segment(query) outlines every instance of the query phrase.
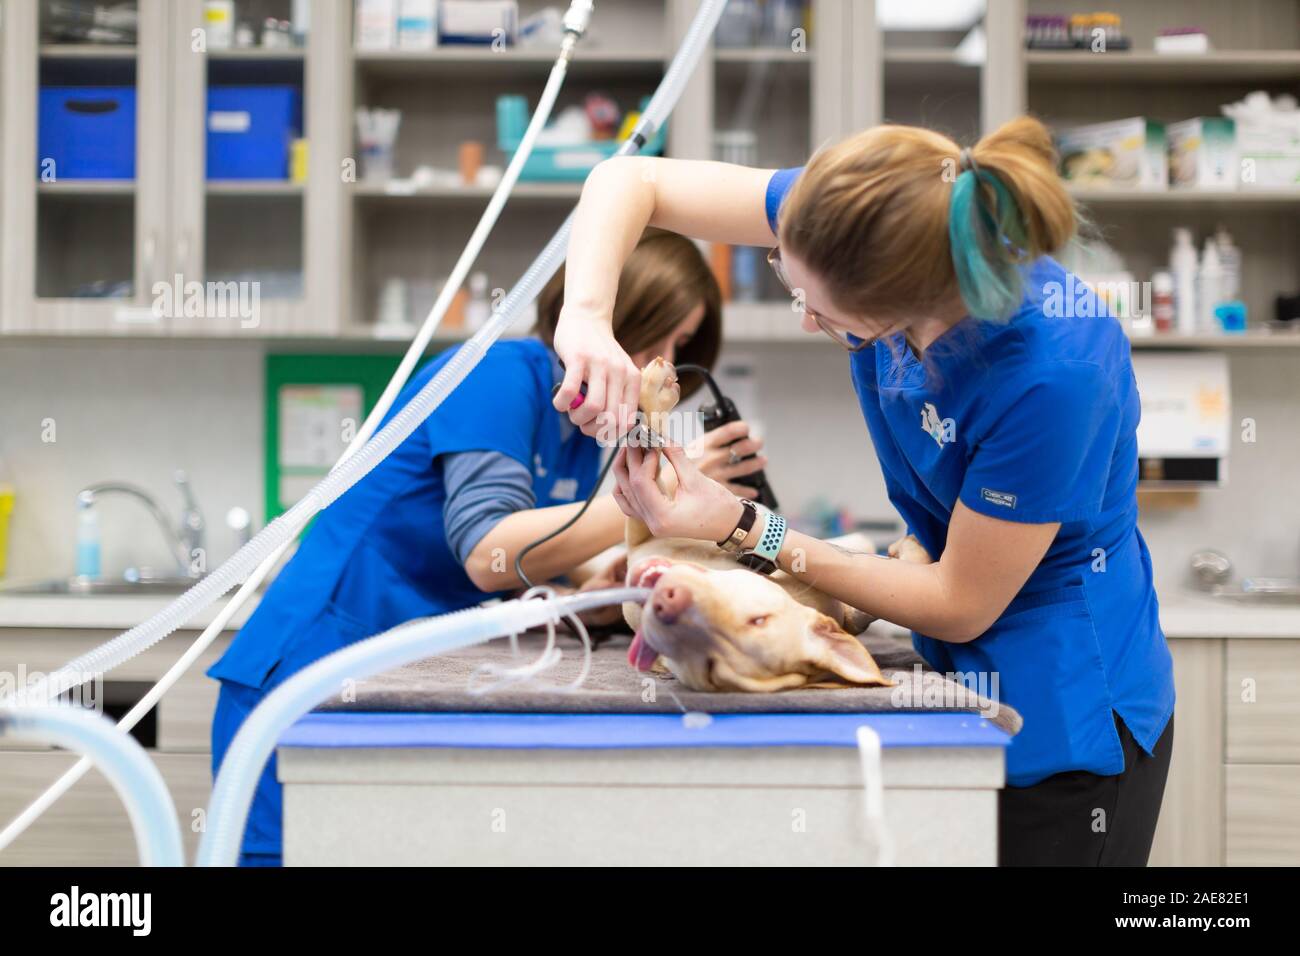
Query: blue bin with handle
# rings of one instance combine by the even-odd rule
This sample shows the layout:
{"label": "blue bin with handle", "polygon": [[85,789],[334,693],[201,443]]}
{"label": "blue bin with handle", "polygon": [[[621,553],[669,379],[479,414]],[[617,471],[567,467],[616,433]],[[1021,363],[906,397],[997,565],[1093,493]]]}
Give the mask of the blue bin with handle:
{"label": "blue bin with handle", "polygon": [[81,87],[45,86],[39,92],[38,141],[38,178],[47,181],[81,179],[128,180],[135,178],[136,130],[136,90],[132,87]]}
{"label": "blue bin with handle", "polygon": [[[536,145],[521,169],[520,181],[545,182],[582,182],[597,164],[613,156],[622,144],[619,140],[609,139],[563,146],[548,146]],[[509,156],[513,156],[521,142],[529,121],[528,103],[524,96],[506,95],[498,98],[496,108],[499,148]],[[640,155],[657,155],[663,152],[665,141],[665,128],[659,128],[640,150]],[[649,98],[643,98],[639,106],[642,112],[648,104]]]}
{"label": "blue bin with handle", "polygon": [[296,86],[217,86],[209,88],[207,104],[207,179],[214,180],[262,179],[279,180],[288,179],[292,141],[301,135],[301,92]]}

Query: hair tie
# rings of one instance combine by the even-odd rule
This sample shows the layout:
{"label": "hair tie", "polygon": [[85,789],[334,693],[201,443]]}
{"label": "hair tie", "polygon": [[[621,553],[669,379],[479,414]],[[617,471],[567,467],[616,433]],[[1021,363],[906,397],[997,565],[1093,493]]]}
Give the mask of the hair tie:
{"label": "hair tie", "polygon": [[963,172],[968,170],[978,173],[978,167],[973,158],[969,148],[964,148],[960,151],[959,160],[959,172]]}

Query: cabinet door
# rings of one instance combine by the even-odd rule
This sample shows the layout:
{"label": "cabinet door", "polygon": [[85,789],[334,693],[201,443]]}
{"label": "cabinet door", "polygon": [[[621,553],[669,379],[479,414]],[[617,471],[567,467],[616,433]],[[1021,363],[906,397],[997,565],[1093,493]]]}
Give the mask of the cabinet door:
{"label": "cabinet door", "polygon": [[1152,866],[1218,866],[1224,863],[1224,712],[1223,707],[1224,641],[1212,639],[1170,639],[1169,644],[1173,656],[1177,698],[1173,750],[1163,803],[1150,859]]}
{"label": "cabinet door", "polygon": [[136,0],[138,27],[115,42],[79,43],[74,30],[58,19],[58,7],[42,0],[8,5],[0,64],[5,92],[0,120],[0,166],[4,174],[3,228],[7,253],[0,268],[4,331],[47,333],[157,334],[166,330],[166,317],[153,308],[153,287],[162,274],[160,254],[167,239],[166,215],[167,160],[156,144],[164,138],[168,101],[165,36],[168,19],[168,0]]}
{"label": "cabinet door", "polygon": [[[138,848],[127,812],[109,781],[93,769],[0,855],[0,866],[138,866]],[[150,754],[163,777],[177,809],[186,860],[194,860],[212,782],[209,756],[205,754]],[[0,814],[6,821],[14,818],[79,759],[64,752],[5,752],[0,752]]]}
{"label": "cabinet door", "polygon": [[[308,29],[287,39],[264,28],[266,20],[290,21],[292,0],[244,0],[236,7],[239,31],[248,28],[255,46],[231,46],[219,32],[205,28],[202,0],[176,0],[170,38],[174,94],[171,151],[173,235],[167,253],[175,311],[170,325],[175,335],[331,335],[337,328],[338,293],[330,294],[342,271],[337,211],[343,200],[339,173],[340,125],[348,123],[337,90],[346,48],[339,29],[349,21],[338,12],[348,4],[313,1]],[[306,174],[293,159],[295,141],[306,141]]]}

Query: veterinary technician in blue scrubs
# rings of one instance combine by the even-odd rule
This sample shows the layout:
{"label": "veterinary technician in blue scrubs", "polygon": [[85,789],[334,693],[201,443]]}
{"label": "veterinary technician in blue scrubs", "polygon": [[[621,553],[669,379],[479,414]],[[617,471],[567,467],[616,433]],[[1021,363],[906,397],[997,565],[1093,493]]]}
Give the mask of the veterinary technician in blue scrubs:
{"label": "veterinary technician in blue scrubs", "polygon": [[[597,479],[602,449],[550,405],[562,372],[551,344],[563,297],[562,271],[541,295],[535,337],[498,342],[446,401],[391,455],[321,515],[222,658],[207,672],[222,683],[211,734],[214,774],[242,721],[272,689],[301,669],[332,652],[411,619],[462,609],[521,587],[513,564],[520,549],[560,527],[582,504]],[[617,341],[641,366],[658,356],[712,367],[720,344],[720,292],[711,272],[691,240],[650,230],[620,265],[612,329]],[[556,539],[529,552],[524,569],[532,581],[546,581],[566,574],[623,539],[625,519],[610,494],[597,498],[582,519]],[[242,844],[241,865],[278,865],[281,851],[281,795],[273,759],[260,779]],[[740,421],[702,437],[699,460],[706,471],[724,482],[762,468],[764,457],[733,463],[730,456],[757,453],[761,444]],[[429,363],[413,377],[389,414],[395,414],[446,362],[450,352]],[[610,567],[593,575],[584,586],[621,585],[622,573]],[[736,494],[754,493],[743,485],[730,484]]]}
{"label": "veterinary technician in blue scrubs", "polygon": [[[1075,297],[1069,275],[1046,254],[1067,244],[1076,229],[1075,210],[1057,175],[1049,133],[1035,120],[1020,117],[966,149],[930,129],[894,126],[874,128],[815,154],[805,168],[776,171],[668,159],[621,158],[599,166],[584,186],[569,250],[566,304],[554,341],[568,373],[555,405],[564,409],[582,380],[599,380],[607,397],[635,395],[639,373],[609,333],[614,274],[647,223],[711,241],[773,247],[769,259],[809,332],[825,332],[849,353],[851,376],[892,503],[934,562],[918,564],[851,553],[782,527],[780,516],[757,515],[742,544],[838,599],[914,630],[914,645],[933,667],[967,681],[980,680],[1023,715],[1025,725],[1009,746],[999,817],[1000,860],[1005,864],[1145,865],[1169,768],[1174,700],[1171,658],[1160,628],[1149,553],[1136,525],[1138,398],[1126,336],[1093,298]],[[726,542],[748,511],[727,489],[701,474],[678,448],[665,453],[681,484],[673,502],[652,481],[659,456],[628,448],[615,462],[619,504],[658,534]],[[589,401],[569,414],[585,430],[611,409]]]}

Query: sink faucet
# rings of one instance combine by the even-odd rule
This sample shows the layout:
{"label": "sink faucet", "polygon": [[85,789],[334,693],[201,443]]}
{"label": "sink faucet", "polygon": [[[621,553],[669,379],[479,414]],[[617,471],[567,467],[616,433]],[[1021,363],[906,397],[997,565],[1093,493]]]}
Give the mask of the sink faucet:
{"label": "sink faucet", "polygon": [[184,500],[184,507],[177,525],[173,525],[155,499],[140,487],[126,482],[105,481],[88,485],[79,492],[78,499],[93,502],[98,497],[108,495],[123,495],[139,501],[149,512],[164,536],[169,550],[176,562],[179,573],[185,577],[199,578],[203,572],[193,570],[192,559],[195,549],[203,553],[206,523],[193,493],[187,474],[178,468],[172,476]]}

